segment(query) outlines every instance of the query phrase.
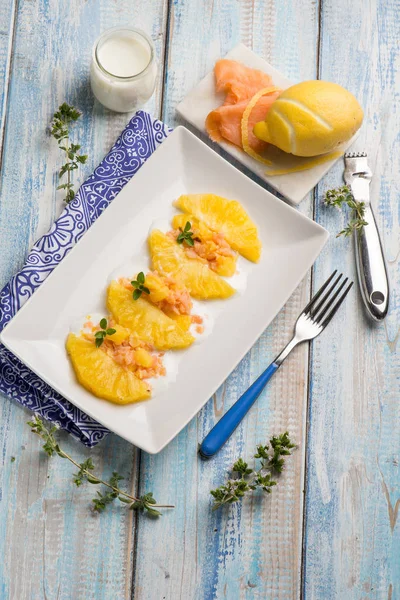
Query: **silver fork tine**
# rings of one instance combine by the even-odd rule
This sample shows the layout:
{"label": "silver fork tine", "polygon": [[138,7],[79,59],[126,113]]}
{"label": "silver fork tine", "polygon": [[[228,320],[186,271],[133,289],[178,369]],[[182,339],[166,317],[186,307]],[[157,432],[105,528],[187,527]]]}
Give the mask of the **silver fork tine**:
{"label": "silver fork tine", "polygon": [[327,287],[337,272],[337,270],[336,269],[321,287],[314,295],[306,306],[302,311],[305,315],[306,314],[316,301],[320,297]]}
{"label": "silver fork tine", "polygon": [[316,322],[320,323],[327,312],[333,305],[336,299],[339,295],[341,291],[346,284],[348,280],[348,278],[346,278],[341,284],[337,290],[333,295],[330,299],[329,297],[327,304],[323,308],[321,312],[315,318],[314,314],[312,317]]}
{"label": "silver fork tine", "polygon": [[330,297],[332,292],[335,288],[342,277],[342,276],[341,272],[336,279],[324,295],[323,297],[317,305],[311,312],[310,310],[310,316],[315,320],[318,312],[319,312],[321,308],[329,298]]}
{"label": "silver fork tine", "polygon": [[342,295],[336,303],[328,314],[325,319],[322,323],[322,327],[325,328],[333,317],[337,311],[347,295],[353,285],[353,281],[352,283],[351,281]]}
{"label": "silver fork tine", "polygon": [[310,309],[326,290],[336,275],[336,269],[333,273],[318,291],[297,318],[293,337],[269,366],[216,424],[204,439],[198,451],[203,458],[209,458],[215,454],[227,440],[262,392],[270,378],[282,364],[291,352],[298,344],[315,339],[321,333],[337,311],[354,283],[350,283],[339,298],[340,293],[348,281],[346,277],[337,290],[333,292],[342,277],[341,273],[329,288],[315,310],[320,313],[317,318],[312,314]]}

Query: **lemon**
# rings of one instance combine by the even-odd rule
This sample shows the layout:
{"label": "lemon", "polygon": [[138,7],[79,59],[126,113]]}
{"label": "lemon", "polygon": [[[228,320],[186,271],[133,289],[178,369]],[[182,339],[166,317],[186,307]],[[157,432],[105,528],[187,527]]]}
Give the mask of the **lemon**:
{"label": "lemon", "polygon": [[301,82],[285,90],[273,104],[265,120],[257,123],[254,127],[254,134],[260,139],[276,146],[286,152],[298,156],[314,156],[324,154],[335,150],[340,144],[349,140],[361,126],[363,118],[363,111],[355,97],[348,91],[339,85],[334,83],[317,80]]}

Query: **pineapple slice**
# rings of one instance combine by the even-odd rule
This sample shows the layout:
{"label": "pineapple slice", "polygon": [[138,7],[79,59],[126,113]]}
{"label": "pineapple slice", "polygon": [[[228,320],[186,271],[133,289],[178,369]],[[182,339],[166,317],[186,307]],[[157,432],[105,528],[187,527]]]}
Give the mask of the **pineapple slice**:
{"label": "pineapple slice", "polygon": [[101,348],[97,348],[93,342],[69,333],[66,344],[66,348],[71,360],[77,378],[80,384],[96,396],[110,401],[117,404],[128,404],[149,398],[151,395],[149,387],[146,383],[139,379],[130,371],[119,365],[108,355]]}
{"label": "pineapple slice", "polygon": [[227,298],[233,295],[235,291],[227,282],[215,273],[207,266],[206,262],[195,258],[188,258],[183,248],[179,245],[171,238],[158,230],[153,230],[149,237],[150,254],[151,254],[153,269],[164,275],[170,275],[184,284],[194,298],[201,299],[219,299]]}
{"label": "pineapple slice", "polygon": [[189,331],[192,321],[192,319],[190,315],[181,314],[177,314],[172,312],[168,313],[167,311],[168,316],[172,319],[177,322],[183,331]]}
{"label": "pineapple slice", "polygon": [[208,240],[212,239],[212,231],[203,221],[199,219],[195,216],[191,214],[183,213],[175,214],[172,220],[172,224],[174,229],[183,229],[188,221],[192,224],[192,230],[196,229],[198,233],[201,240]]}
{"label": "pineapple slice", "polygon": [[126,328],[139,339],[152,345],[159,350],[165,350],[173,348],[178,349],[190,346],[194,342],[194,337],[181,329],[178,322],[174,321],[158,308],[140,296],[136,301],[132,296],[132,292],[116,281],[112,281],[108,288],[107,295],[107,307],[119,324]]}
{"label": "pineapple slice", "polygon": [[170,290],[168,286],[164,283],[163,279],[156,274],[152,273],[148,273],[145,279],[145,283],[146,287],[150,290],[150,295],[149,297],[150,301],[154,303],[161,302],[167,298],[170,294]]}
{"label": "pineapple slice", "polygon": [[212,194],[191,194],[189,195],[182,195],[174,202],[174,206],[180,209],[186,213],[192,214],[203,221],[212,231],[223,233],[227,242],[244,257],[253,262],[258,262],[260,258],[262,246],[258,235],[257,228],[239,202],[231,200]]}
{"label": "pineapple slice", "polygon": [[111,328],[115,329],[115,333],[107,336],[107,339],[113,342],[114,344],[119,345],[123,343],[129,336],[130,334],[129,330],[128,330],[121,326],[117,324]]}
{"label": "pineapple slice", "polygon": [[135,352],[134,354],[135,360],[138,365],[143,367],[145,368],[149,368],[152,366],[153,362],[153,357],[150,352],[142,348],[138,348]]}
{"label": "pineapple slice", "polygon": [[[199,238],[201,244],[200,248],[203,253],[199,255],[206,259],[209,263],[210,268],[218,274],[222,276],[229,277],[234,275],[236,271],[237,253],[224,255],[224,249],[214,240],[215,232],[208,228],[204,222],[191,215],[181,213],[174,216],[172,222],[173,228],[183,230],[187,222],[190,222],[194,233],[194,237]],[[226,245],[225,250],[231,251],[231,249]]]}

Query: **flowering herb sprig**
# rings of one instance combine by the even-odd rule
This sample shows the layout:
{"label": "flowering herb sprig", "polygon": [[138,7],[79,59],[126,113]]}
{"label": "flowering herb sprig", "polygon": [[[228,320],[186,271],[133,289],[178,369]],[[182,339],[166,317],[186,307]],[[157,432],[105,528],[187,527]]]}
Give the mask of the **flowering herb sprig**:
{"label": "flowering herb sprig", "polygon": [[70,142],[70,125],[78,120],[81,114],[78,110],[64,102],[54,114],[51,125],[51,135],[57,140],[60,150],[64,151],[66,157],[66,161],[59,171],[59,176],[60,180],[67,173],[67,182],[59,185],[56,190],[63,189],[67,192],[64,200],[67,204],[72,201],[75,195],[71,178],[71,172],[79,168],[79,164],[85,164],[87,159],[87,155],[79,154],[81,146]]}
{"label": "flowering herb sprig", "polygon": [[337,234],[337,237],[344,235],[346,237],[351,235],[354,231],[359,230],[368,224],[364,219],[365,211],[365,202],[356,202],[348,186],[343,186],[338,188],[326,191],[324,198],[324,203],[328,206],[334,206],[341,210],[346,204],[351,210],[351,217],[346,227]]}
{"label": "flowering herb sprig", "polygon": [[31,427],[31,431],[39,436],[44,442],[43,448],[49,457],[56,455],[62,458],[68,459],[73,465],[78,468],[78,472],[73,475],[73,482],[78,488],[85,482],[96,485],[101,485],[106,486],[107,490],[103,492],[98,491],[96,496],[92,501],[93,505],[92,510],[96,512],[102,512],[106,507],[117,499],[128,506],[131,510],[139,510],[146,513],[150,516],[157,517],[162,514],[157,508],[175,508],[170,505],[163,505],[157,504],[151,492],[137,498],[119,488],[119,484],[124,478],[116,472],[113,472],[111,477],[108,482],[101,479],[93,473],[95,467],[90,457],[80,464],[61,449],[55,437],[56,427],[50,427],[38,416],[34,415],[33,419],[27,423]]}
{"label": "flowering herb sprig", "polygon": [[259,488],[267,493],[271,493],[272,489],[277,483],[271,476],[282,473],[285,461],[285,456],[291,455],[291,450],[296,447],[290,440],[288,431],[278,436],[270,438],[270,445],[259,445],[254,456],[256,459],[260,459],[260,468],[256,470],[248,466],[247,462],[240,458],[235,462],[232,468],[233,477],[229,479],[226,483],[211,491],[210,492],[214,499],[213,511],[223,505],[236,503],[247,494]]}

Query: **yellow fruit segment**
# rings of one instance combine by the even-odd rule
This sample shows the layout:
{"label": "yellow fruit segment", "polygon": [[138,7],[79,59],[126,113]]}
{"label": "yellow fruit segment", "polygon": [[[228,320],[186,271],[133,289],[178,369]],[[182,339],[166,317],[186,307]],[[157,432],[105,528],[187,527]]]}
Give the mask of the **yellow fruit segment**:
{"label": "yellow fruit segment", "polygon": [[233,249],[238,251],[243,256],[249,260],[256,262],[260,259],[262,246],[258,235],[257,228],[244,209],[238,201],[231,200],[212,194],[192,194],[180,196],[175,202],[174,205],[185,212],[194,215],[203,221],[211,230],[222,233],[227,241]]}
{"label": "yellow fruit segment", "polygon": [[361,125],[363,120],[363,111],[357,100],[349,91],[337,84],[330,82],[315,80],[302,82],[286,89],[272,105],[265,118],[265,122],[260,122],[255,125],[253,130],[256,137],[276,146],[285,152],[300,156],[308,157],[324,154],[336,150],[339,145],[347,141],[354,135]]}
{"label": "yellow fruit segment", "polygon": [[121,344],[129,337],[130,333],[128,330],[121,326],[117,324],[112,327],[116,331],[113,335],[109,335],[108,334],[107,339],[111,340],[114,344],[119,345]]}
{"label": "yellow fruit segment", "polygon": [[161,302],[167,298],[170,293],[170,289],[165,283],[162,278],[157,275],[152,273],[148,273],[145,279],[145,283],[146,287],[150,290],[150,295],[149,297],[150,301],[154,303]]}
{"label": "yellow fruit segment", "polygon": [[171,311],[173,310],[164,310],[165,314],[175,321],[183,331],[189,331],[190,327],[192,323],[192,319],[191,315],[187,314],[176,314],[178,313]]}
{"label": "yellow fruit segment", "polygon": [[191,317],[190,315],[179,315],[175,313],[168,315],[179,324],[183,331],[189,331],[192,322]]}
{"label": "yellow fruit segment", "polygon": [[[263,141],[268,142],[270,141],[270,137],[268,129],[268,127],[265,121],[260,121],[254,125],[253,132],[257,138]],[[289,135],[288,138],[289,140]]]}
{"label": "yellow fruit segment", "polygon": [[189,214],[179,213],[174,216],[172,220],[172,224],[174,229],[184,229],[187,222],[190,222],[192,226],[192,230],[195,229],[198,231],[201,240],[207,240],[212,239],[212,231],[203,221],[199,220],[195,215]]}
{"label": "yellow fruit segment", "polygon": [[149,368],[152,366],[153,362],[153,358],[150,352],[142,348],[138,348],[140,349],[135,350],[134,357],[137,364],[145,368]]}
{"label": "yellow fruit segment", "polygon": [[133,301],[132,292],[116,281],[112,281],[107,291],[107,307],[119,324],[126,328],[139,339],[152,345],[158,350],[179,349],[190,346],[194,342],[194,337],[188,333],[182,330],[178,323],[167,316],[164,312],[141,297]]}
{"label": "yellow fruit segment", "polygon": [[191,215],[181,213],[173,216],[172,224],[174,229],[181,229],[183,230],[187,222],[190,222],[195,233],[195,236],[198,237],[203,244],[205,254],[211,257],[216,257],[211,268],[218,274],[225,277],[230,277],[234,275],[236,271],[237,255],[233,256],[223,255],[219,249],[217,244],[213,241],[214,232],[202,221]]}
{"label": "yellow fruit segment", "polygon": [[170,275],[184,284],[194,298],[201,299],[220,299],[227,298],[233,295],[235,291],[227,282],[214,272],[207,266],[206,262],[195,258],[188,258],[184,250],[175,240],[158,230],[153,230],[149,237],[149,245],[153,269],[164,275]]}
{"label": "yellow fruit segment", "polygon": [[252,149],[249,142],[249,130],[248,125],[249,119],[251,112],[261,97],[265,96],[280,90],[280,88],[274,87],[268,87],[262,89],[253,96],[250,100],[243,114],[241,122],[241,137],[243,149],[246,153],[258,161],[264,164],[269,165],[272,163],[269,160],[263,157]]}
{"label": "yellow fruit segment", "polygon": [[77,378],[80,384],[96,396],[110,401],[117,404],[128,404],[149,398],[151,395],[148,384],[138,378],[130,371],[119,365],[100,348],[96,348],[94,343],[71,333],[67,339],[66,348],[71,360]]}

